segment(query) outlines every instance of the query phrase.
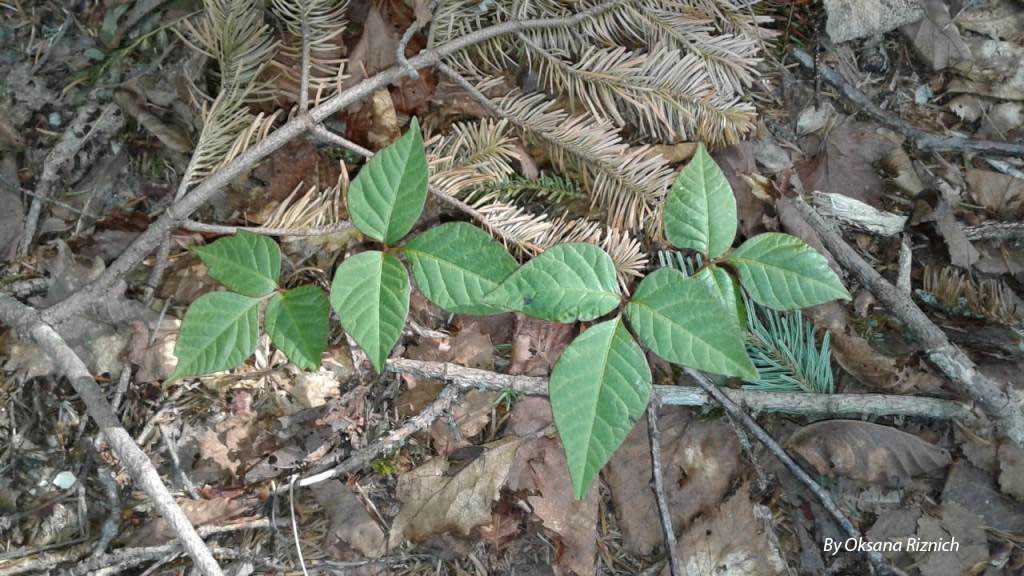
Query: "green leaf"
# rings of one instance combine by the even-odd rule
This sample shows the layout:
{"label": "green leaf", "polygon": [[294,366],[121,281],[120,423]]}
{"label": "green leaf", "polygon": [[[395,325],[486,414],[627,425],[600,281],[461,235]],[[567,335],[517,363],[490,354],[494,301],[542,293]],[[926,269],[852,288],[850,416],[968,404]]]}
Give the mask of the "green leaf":
{"label": "green leaf", "polygon": [[620,299],[614,264],[609,255],[595,245],[583,243],[568,243],[554,246],[532,259],[505,279],[486,299],[487,303],[505,310],[519,311],[536,318],[563,323],[579,320],[591,320],[612,311],[619,303]]}
{"label": "green leaf", "polygon": [[696,250],[712,258],[720,256],[732,245],[737,229],[737,217],[736,204],[732,189],[721,170],[701,144],[690,163],[677,175],[665,202],[663,217],[666,237],[673,246]]}
{"label": "green leaf", "polygon": [[264,326],[274,345],[283,352],[292,363],[305,370],[315,370],[319,367],[322,355],[327,345],[329,310],[328,300],[323,290],[314,285],[304,285],[282,293],[275,294],[270,300],[265,311]]}
{"label": "green leaf", "polygon": [[714,373],[751,379],[758,375],[746,353],[742,328],[732,320],[722,321],[730,316],[722,306],[718,297],[709,290],[706,282],[698,278],[687,278],[679,271],[668,268],[661,268],[645,278],[626,307],[626,314],[636,334],[645,345],[661,357],[671,362]]}
{"label": "green leaf", "polygon": [[394,244],[410,231],[423,209],[426,198],[428,169],[422,137],[417,119],[413,117],[409,130],[399,139],[373,156],[359,172],[349,189],[347,200],[352,221],[359,230],[370,237],[387,244]]}
{"label": "green leaf", "polygon": [[742,284],[755,302],[776,310],[789,310],[811,306],[837,299],[850,299],[849,294],[838,277],[830,268],[825,257],[797,237],[780,233],[765,233],[749,239],[730,255],[727,261],[737,270]]}
{"label": "green leaf", "polygon": [[392,255],[376,251],[367,251],[347,258],[337,269],[333,280],[330,301],[344,328],[367,354],[377,372],[381,372],[388,356],[401,334],[409,308],[410,288],[407,271],[399,260]]}
{"label": "green leaf", "polygon": [[202,375],[234,368],[240,365],[254,352],[258,335],[258,313],[260,300],[229,292],[213,292],[205,294],[194,301],[186,312],[174,353],[179,360],[168,382],[190,376]]}
{"label": "green leaf", "polygon": [[427,299],[449,312],[465,314],[495,314],[502,311],[484,303],[484,296],[490,293],[517,268],[518,264],[503,246],[482,230],[468,223],[454,222],[434,227],[413,239],[405,246],[404,253],[409,260],[416,283]]}
{"label": "green leaf", "polygon": [[239,231],[236,235],[224,237],[209,245],[197,247],[193,249],[208,268],[210,276],[233,291],[247,296],[258,297],[266,295],[276,289],[281,267],[281,257],[279,247],[271,238],[243,231]]}
{"label": "green leaf", "polygon": [[563,444],[576,498],[581,499],[586,495],[593,480],[628,434],[646,407],[650,395],[652,376],[643,351],[628,332],[620,317],[593,325],[566,347],[553,369],[549,383],[549,394],[553,416]]}
{"label": "green leaf", "polygon": [[739,286],[730,274],[724,269],[715,265],[708,265],[693,277],[704,283],[711,294],[716,297],[723,308],[736,323],[738,327],[746,327],[746,315],[742,296]]}

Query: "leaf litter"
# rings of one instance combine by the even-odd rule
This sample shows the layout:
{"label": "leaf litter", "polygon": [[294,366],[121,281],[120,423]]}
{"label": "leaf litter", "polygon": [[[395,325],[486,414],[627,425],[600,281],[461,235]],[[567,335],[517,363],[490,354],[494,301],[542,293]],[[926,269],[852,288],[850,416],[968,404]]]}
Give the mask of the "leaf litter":
{"label": "leaf litter", "polygon": [[[544,400],[470,390],[434,426],[359,473],[296,495],[297,522],[308,561],[347,561],[421,553],[434,556],[377,573],[426,573],[436,565],[451,573],[487,573],[634,574],[656,565],[665,551],[650,483],[650,459],[646,427],[637,425],[587,498],[572,500],[562,453]],[[177,447],[183,470],[200,488],[200,499],[179,501],[196,526],[212,526],[263,516],[268,506],[285,509],[266,498],[269,482],[352,453],[430,404],[445,385],[425,380],[360,381],[343,340],[332,342],[338,369],[296,373],[266,346],[256,365],[185,388],[164,389],[183,308],[215,286],[202,265],[181,247],[212,241],[215,236],[179,231],[156,307],[139,306],[134,292],[113,292],[100,309],[59,329],[114,394],[121,369],[134,369],[121,415],[130,431],[142,435],[153,417],[182,431]],[[915,296],[924,307],[931,287],[942,307],[925,308],[944,329],[971,332],[981,342],[973,349],[996,350],[991,324],[1015,326],[1010,316],[977,314],[966,289],[955,295],[925,281],[931,270],[953,270],[968,282],[998,281],[1019,295],[1024,268],[1019,240],[973,238],[973,227],[1019,221],[1022,208],[1019,158],[996,165],[981,156],[923,154],[859,117],[845,103],[822,92],[793,112],[768,95],[756,145],[744,142],[717,153],[738,195],[744,236],[777,226],[803,237],[784,202],[794,188],[845,195],[896,215],[909,216],[923,203],[922,218],[902,231],[911,237]],[[0,123],[4,248],[3,286],[26,277],[47,282],[31,301],[42,306],[57,301],[99,274],[140,230],[123,213],[149,224],[177,183],[162,169],[180,162],[139,111],[105,143],[82,154],[63,175],[67,189],[46,212],[41,241],[27,261],[11,260],[30,196],[9,193],[37,181],[43,161],[85,93],[69,74],[97,57],[116,74],[143,74],[130,88],[134,104],[180,132],[197,118],[175,73],[155,78],[146,61],[175,50],[173,35],[159,35],[116,62],[97,39],[72,27],[62,36],[49,36],[55,55],[35,61],[5,46],[6,98]],[[758,416],[779,439],[794,431],[790,445],[843,501],[869,538],[959,539],[956,554],[907,553],[892,560],[913,574],[1012,573],[1024,564],[1015,534],[1024,533],[1024,457],[985,429],[963,431],[939,422],[856,422]],[[837,562],[815,548],[837,531],[814,501],[784,481],[754,488],[767,454],[747,449],[719,413],[667,408],[661,419],[667,496],[687,573],[779,574],[794,566],[816,574]],[[925,128],[1011,141],[1021,138],[1021,8],[1011,1],[954,4],[926,0],[922,19],[882,38],[889,68],[863,85],[888,111]],[[41,352],[7,334],[0,335],[5,351],[0,428],[10,433],[0,485],[0,524],[12,546],[30,547],[70,540],[80,530],[97,532],[108,511],[94,473],[77,474],[89,497],[85,511],[47,479],[80,466],[92,434],[81,407]],[[434,336],[405,336],[405,356],[515,374],[546,376],[578,328],[512,316],[473,318],[433,310],[417,318]],[[952,395],[909,346],[895,349],[901,329],[875,307],[827,304],[808,312],[820,331],[829,331],[843,391]],[[216,222],[259,224],[287,202],[299,184],[327,189],[358,163],[308,143],[279,150],[262,168],[237,180],[205,216]],[[351,138],[376,149],[394,140],[411,113],[432,115],[435,131],[474,106],[444,93],[430,73],[378,92],[360,108],[338,116]],[[365,8],[331,48],[349,59],[349,84],[392,64],[400,32],[419,14],[393,3]],[[123,518],[132,536],[117,545],[156,545],[174,536],[136,496],[122,473]],[[846,229],[847,238],[888,277],[895,278],[898,241]],[[867,76],[873,43],[854,40],[825,51],[824,62]],[[298,276],[303,262],[328,269],[351,244],[347,239],[326,249],[288,252]],[[177,472],[157,432],[149,432],[142,444],[170,486]],[[57,31],[64,17],[40,7],[35,24],[2,33],[28,42],[29,30]],[[179,17],[178,7],[167,4],[138,25],[150,32]],[[272,539],[256,529],[231,542],[269,553]],[[1002,352],[981,362],[1020,375],[1020,360]],[[780,22],[795,39],[808,7],[799,4]],[[119,174],[106,184],[86,175],[94,162]],[[683,162],[693,142],[663,144]],[[548,159],[538,154],[522,170],[548,169]],[[273,550],[290,567],[296,560],[291,546]],[[860,482],[886,487],[872,503]],[[955,197],[938,193],[937,178],[957,190]],[[117,468],[101,444],[94,458]],[[846,559],[849,573],[864,573],[853,556]],[[84,17],[76,26],[106,27]]]}

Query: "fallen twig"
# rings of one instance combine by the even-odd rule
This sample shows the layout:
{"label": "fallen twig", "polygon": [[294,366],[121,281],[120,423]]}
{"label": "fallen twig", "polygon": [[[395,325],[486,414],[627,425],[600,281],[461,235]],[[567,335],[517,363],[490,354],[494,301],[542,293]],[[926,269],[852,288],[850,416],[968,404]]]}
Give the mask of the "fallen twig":
{"label": "fallen twig", "polygon": [[[739,389],[723,388],[722,392],[738,404],[757,413],[766,412],[823,417],[902,416],[957,420],[969,423],[976,418],[970,408],[958,402],[926,397],[873,394],[815,394],[800,392],[769,392]],[[547,378],[504,374],[445,363],[396,358],[387,361],[385,370],[392,372],[442,380],[456,385],[465,390],[476,389],[503,390],[510,389],[525,395],[547,395]],[[699,406],[713,405],[714,401],[704,390],[691,386],[654,386],[654,394],[662,405]]]}
{"label": "fallen twig", "polygon": [[82,361],[54,329],[39,320],[38,312],[6,296],[0,295],[0,317],[8,324],[18,329],[27,331],[66,376],[86,406],[88,413],[96,423],[113,451],[132,478],[152,500],[156,508],[172,528],[184,549],[193,559],[200,572],[206,576],[223,576],[219,566],[186,516],[163,483],[159,474],[147,456],[135,443],[111,408],[103,392]]}
{"label": "fallen twig", "polygon": [[902,292],[887,281],[846,242],[836,228],[825,221],[814,209],[800,198],[793,203],[799,213],[817,233],[828,250],[842,266],[858,277],[863,284],[914,334],[924,347],[926,356],[946,377],[979,403],[982,409],[991,417],[1006,436],[1019,446],[1024,447],[1024,394],[1010,387],[1004,387],[979,371],[973,361],[961,350],[949,341],[943,331],[930,320],[914,303],[908,294]]}
{"label": "fallen twig", "polygon": [[648,405],[647,416],[652,466],[652,489],[656,498],[666,549],[671,576],[683,576],[683,574],[676,549],[676,539],[666,497],[664,492],[663,479],[661,471],[660,432],[658,425],[658,412],[660,405],[656,400]]}
{"label": "fallen twig", "polygon": [[865,113],[877,121],[902,134],[913,142],[921,151],[954,151],[1017,157],[1024,156],[1024,145],[1008,142],[981,140],[957,136],[944,136],[932,133],[910,125],[892,113],[884,111],[871,101],[869,97],[848,82],[838,73],[819,62],[815,62],[814,58],[799,48],[792,47],[790,52],[799,63],[808,70],[816,71],[817,75],[838,90],[841,95],[857,106]]}
{"label": "fallen twig", "polygon": [[[731,418],[738,422],[749,431],[782,461],[785,466],[820,499],[825,507],[850,537],[860,537],[860,533],[839,509],[825,490],[806,474],[775,440],[754,421],[741,407],[753,408],[757,403],[755,399],[762,395],[787,396],[796,401],[800,396],[825,398],[837,396],[801,393],[767,393],[720,388],[710,383],[704,375],[694,370],[686,369],[687,374],[698,383],[699,388],[676,386],[655,386],[655,401],[651,404],[703,406],[713,403],[722,405]],[[399,359],[387,361],[386,371],[442,380],[464,389],[487,389],[498,390],[511,389],[523,394],[534,395],[546,395],[547,382],[545,378],[503,374],[446,363]],[[902,574],[889,566],[878,552],[869,552],[868,556],[873,567],[881,574]],[[689,389],[683,394],[672,394],[671,389]],[[899,396],[886,396],[890,399],[899,399]],[[446,392],[454,387],[448,386]]]}
{"label": "fallen twig", "polygon": [[1024,239],[1024,222],[986,222],[980,225],[965,227],[964,232],[968,240],[983,240],[996,239],[1000,240],[1019,239]]}
{"label": "fallen twig", "polygon": [[[458,396],[459,386],[450,385],[445,388],[431,404],[417,415],[409,419],[400,427],[389,434],[362,449],[355,452],[338,465],[303,478],[294,483],[299,486],[309,486],[339,476],[356,472],[364,468],[377,457],[402,445],[409,437],[431,425],[434,421],[449,409]],[[290,489],[292,484],[278,490],[279,494]]]}

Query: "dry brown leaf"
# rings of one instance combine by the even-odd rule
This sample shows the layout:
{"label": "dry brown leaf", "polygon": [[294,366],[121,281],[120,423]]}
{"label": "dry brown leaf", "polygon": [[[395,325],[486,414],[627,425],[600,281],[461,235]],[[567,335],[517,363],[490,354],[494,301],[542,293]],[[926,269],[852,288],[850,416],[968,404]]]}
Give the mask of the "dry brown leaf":
{"label": "dry brown leaf", "polygon": [[243,464],[246,464],[251,453],[256,435],[253,425],[257,416],[250,412],[242,412],[231,415],[215,425],[200,432],[198,436],[198,456],[192,479],[199,483],[213,483],[231,480],[235,478]]}
{"label": "dry brown leaf", "polygon": [[1004,219],[1008,219],[1020,215],[1024,215],[1024,180],[992,171],[971,168],[967,170],[966,177],[969,191],[973,199],[990,213]]}
{"label": "dry brown leaf", "polygon": [[925,16],[916,22],[902,27],[901,31],[910,41],[918,55],[935,71],[945,69],[949,64],[971,59],[971,52],[961,37],[957,28],[951,19],[949,9],[944,0],[923,0]]}
{"label": "dry brown leaf", "polygon": [[162,381],[171,375],[177,363],[177,357],[173,355],[181,323],[177,318],[163,318],[154,336],[144,321],[133,321],[130,326],[132,333],[128,354],[128,360],[139,367],[134,377],[135,383],[144,383]]}
{"label": "dry brown leaf", "polygon": [[377,4],[372,4],[367,13],[363,28],[363,33],[360,39],[349,54],[346,72],[351,75],[342,83],[342,88],[346,89],[360,82],[368,75],[372,75],[393,65],[396,59],[396,51],[400,37],[391,24],[385,21]]}
{"label": "dry brown leaf", "polygon": [[893,487],[904,487],[912,477],[928,473],[948,466],[951,460],[948,452],[913,435],[891,427],[855,420],[829,420],[811,424],[800,429],[791,436],[787,444],[819,473],[833,477],[840,476],[870,483]]}
{"label": "dry brown leaf", "polygon": [[531,318],[516,312],[516,326],[513,338],[512,355],[509,373],[533,376],[547,376],[565,348],[572,340],[576,333],[576,324],[559,324]]}
{"label": "dry brown leaf", "polygon": [[[245,513],[248,506],[243,500],[224,496],[206,500],[194,500],[186,499],[178,502],[182,510],[195,527],[214,524],[223,524]],[[176,538],[175,532],[163,518],[157,518],[144,524],[136,530],[128,540],[128,546],[154,546],[164,544]]]}
{"label": "dry brown leaf", "polygon": [[494,348],[489,335],[482,333],[480,324],[471,324],[459,332],[452,341],[451,348],[451,358],[453,362],[466,367],[489,370],[494,370]]}
{"label": "dry brown leaf", "polygon": [[956,503],[943,502],[940,517],[924,516],[918,520],[917,536],[920,542],[951,542],[954,538],[958,544],[956,550],[944,551],[922,551],[914,554],[922,576],[961,576],[967,574],[981,574],[989,557],[987,538],[981,519],[971,511]]}
{"label": "dry brown leaf", "polygon": [[430,430],[437,452],[442,456],[446,456],[454,450],[470,444],[469,439],[479,434],[490,421],[492,412],[500,396],[499,391],[471,390],[465,396],[451,412],[451,418],[440,418],[432,423]]}
{"label": "dry brown leaf", "polygon": [[748,237],[766,231],[763,223],[766,212],[766,203],[754,192],[754,185],[761,176],[757,170],[755,159],[755,146],[753,142],[742,142],[717,151],[713,155],[729,182],[735,194],[740,234]]}
{"label": "dry brown leaf", "polygon": [[[595,572],[599,483],[594,483],[584,499],[576,500],[573,496],[572,484],[561,443],[553,438],[541,437],[523,446],[517,455],[515,468],[510,475],[509,486],[510,490],[524,490],[531,494],[525,498],[535,516],[543,522],[544,527],[557,535],[562,544],[556,561],[558,566],[579,576],[592,576]],[[513,412],[513,430],[523,430],[526,434],[542,429],[551,423],[550,403],[542,398],[531,398],[529,402],[518,402]]]}
{"label": "dry brown leaf", "polygon": [[838,120],[833,128],[827,131],[824,142],[821,135],[812,135],[802,138],[800,143],[808,159],[798,163],[796,167],[805,190],[828,192],[846,195],[876,207],[880,204],[883,182],[874,165],[888,155],[896,145],[894,141],[876,129],[873,124],[856,121],[848,116]]}
{"label": "dry brown leaf", "polygon": [[955,502],[981,517],[985,525],[993,529],[1005,532],[1024,532],[1024,505],[1004,495],[999,491],[990,474],[986,473],[965,461],[958,461],[950,469],[941,497],[943,504]]}
{"label": "dry brown leaf", "polygon": [[337,560],[351,560],[365,557],[378,558],[386,551],[386,536],[384,531],[370,515],[359,496],[339,481],[330,480],[311,487],[314,497],[325,510],[330,520],[330,527],[327,537],[326,546]]}
{"label": "dry brown leaf", "polygon": [[[662,439],[662,469],[668,503],[676,530],[684,528],[699,514],[715,507],[727,493],[741,469],[740,448],[734,432],[726,422],[696,420],[682,407],[663,408],[659,422]],[[651,471],[649,439],[646,426],[641,424],[635,427],[611,459],[605,471],[614,507],[627,549],[639,555],[646,555],[662,543],[662,532],[656,520],[658,516],[655,497],[650,487]]]}
{"label": "dry brown leaf", "polygon": [[1009,442],[1003,442],[998,448],[999,476],[999,484],[1002,492],[1024,502],[1024,450]]}
{"label": "dry brown leaf", "polygon": [[1024,31],[1024,6],[1010,0],[994,0],[975,5],[967,4],[957,17],[957,24],[963,29],[997,39],[1009,40],[1019,37]]}
{"label": "dry brown leaf", "polygon": [[486,446],[480,456],[449,477],[449,462],[444,457],[437,457],[399,477],[397,493],[402,508],[393,523],[389,538],[389,549],[398,546],[403,538],[415,541],[421,541],[433,535],[453,530],[468,536],[473,529],[488,522],[491,517],[491,505],[499,497],[501,489],[505,484],[521,442],[517,439],[504,439]]}
{"label": "dry brown leaf", "polygon": [[[685,530],[675,544],[685,576],[699,576],[715,574],[734,576],[772,576],[784,573],[786,565],[768,533],[765,521],[757,518],[754,513],[754,504],[750,501],[749,484],[744,484],[728,500]],[[669,576],[669,569],[667,565],[661,572],[661,576]],[[656,513],[650,521],[657,524]]]}
{"label": "dry brown leaf", "polygon": [[370,100],[373,120],[370,128],[367,132],[367,139],[371,146],[379,150],[389,145],[400,136],[400,129],[396,112],[390,93],[387,89],[380,89],[374,92]]}

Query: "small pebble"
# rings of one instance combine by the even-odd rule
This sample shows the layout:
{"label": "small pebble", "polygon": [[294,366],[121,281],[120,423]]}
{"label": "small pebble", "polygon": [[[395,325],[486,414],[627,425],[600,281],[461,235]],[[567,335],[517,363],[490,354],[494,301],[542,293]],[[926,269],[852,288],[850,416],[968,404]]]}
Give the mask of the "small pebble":
{"label": "small pebble", "polygon": [[61,115],[57,112],[51,112],[48,117],[48,122],[51,127],[58,127],[61,125],[62,119]]}

